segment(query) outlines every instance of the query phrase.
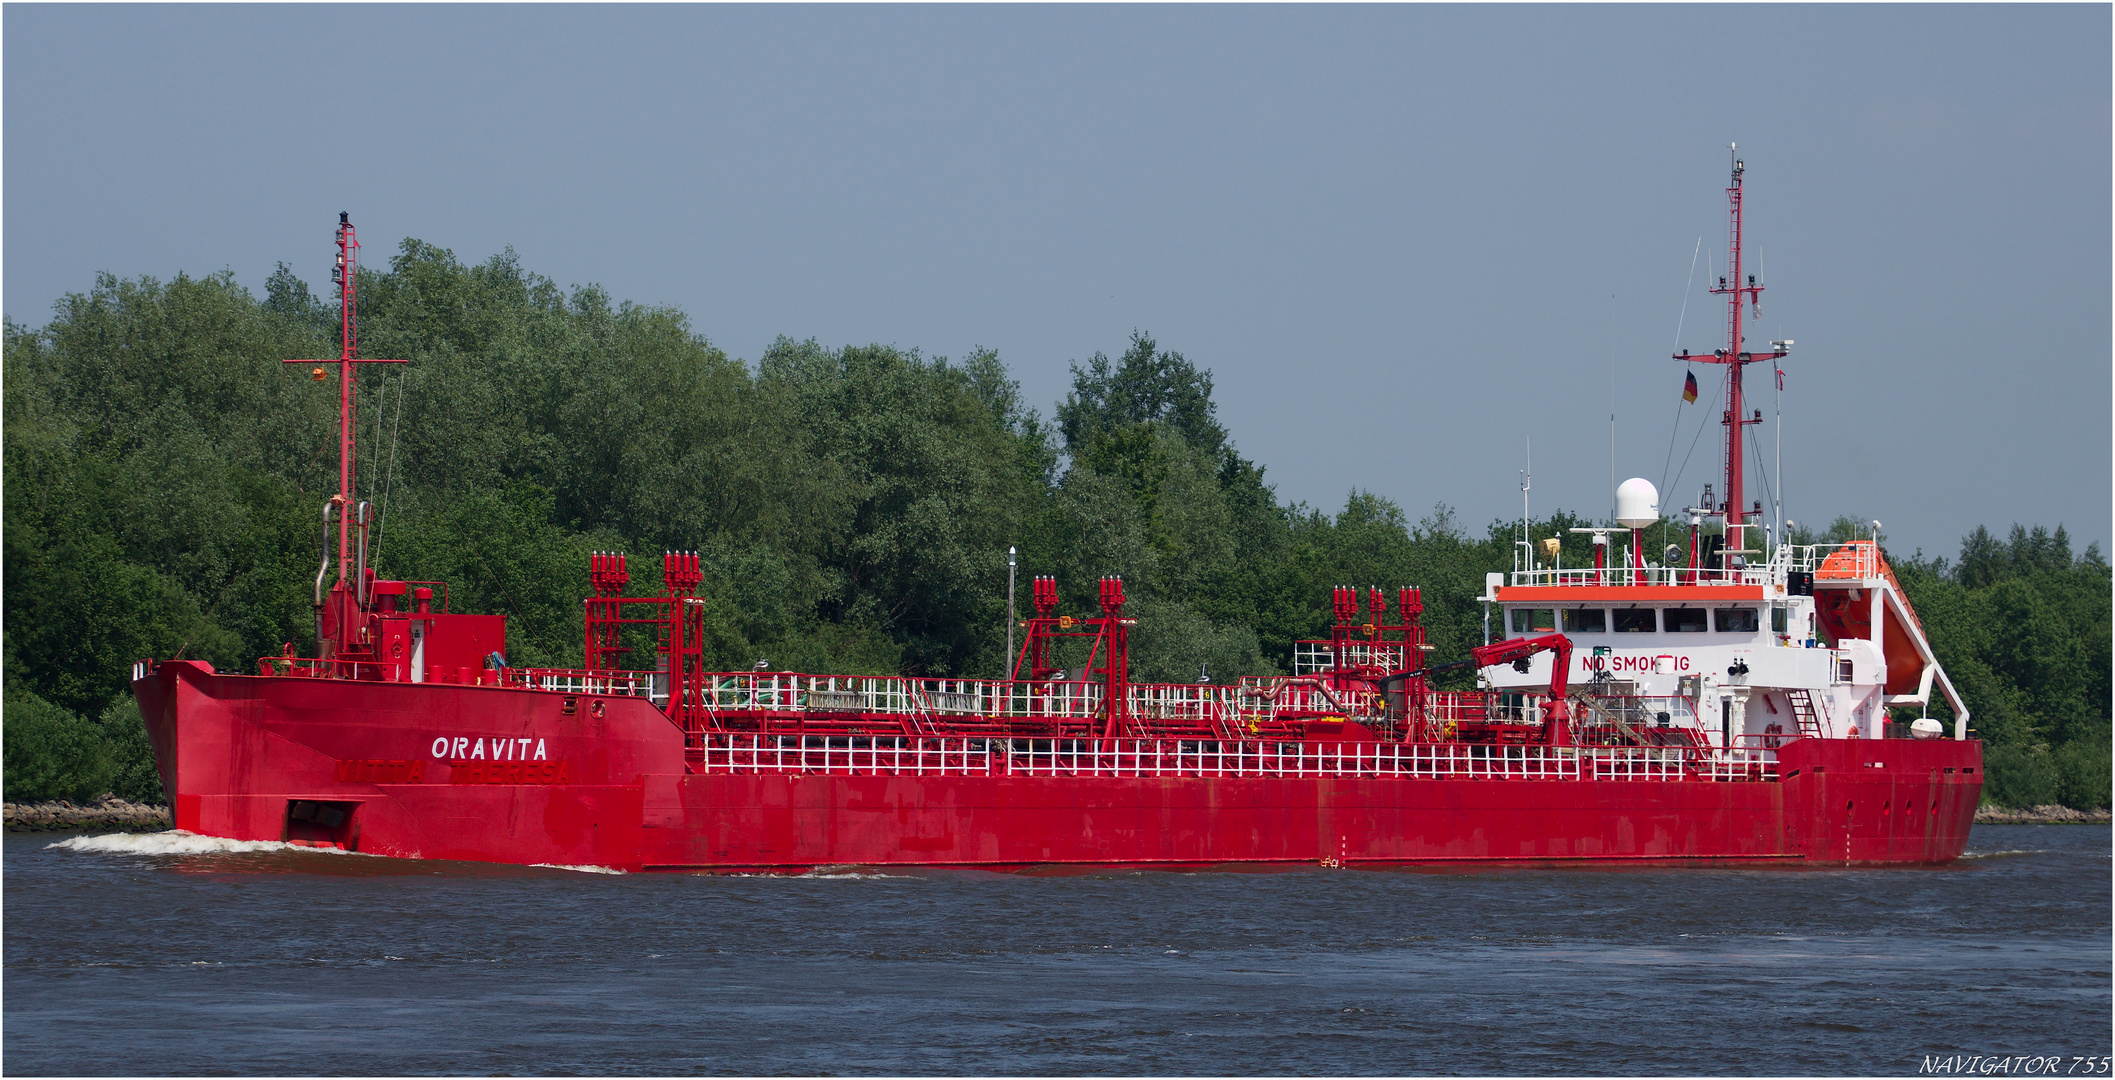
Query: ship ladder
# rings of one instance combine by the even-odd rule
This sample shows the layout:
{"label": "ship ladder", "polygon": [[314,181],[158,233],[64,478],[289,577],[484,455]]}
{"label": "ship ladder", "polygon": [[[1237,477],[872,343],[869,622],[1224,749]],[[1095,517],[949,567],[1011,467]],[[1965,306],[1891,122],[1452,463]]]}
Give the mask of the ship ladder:
{"label": "ship ladder", "polygon": [[923,690],[913,685],[908,688],[908,716],[914,733],[918,736],[938,738],[946,734],[936,713],[932,712]]}
{"label": "ship ladder", "polygon": [[1819,738],[1823,735],[1818,721],[1816,705],[1807,689],[1803,688],[1789,688],[1786,692],[1795,719],[1798,736],[1806,738]]}
{"label": "ship ladder", "polygon": [[[1587,714],[1597,714],[1613,725],[1623,735],[1627,745],[1637,747],[1651,747],[1651,739],[1630,725],[1623,714],[1629,703],[1617,702],[1614,706],[1584,691],[1574,690],[1570,696],[1572,700],[1582,706]],[[1628,778],[1643,759],[1631,756],[1632,753],[1610,752],[1582,758],[1582,763],[1589,777],[1600,777],[1604,772],[1615,778]]]}

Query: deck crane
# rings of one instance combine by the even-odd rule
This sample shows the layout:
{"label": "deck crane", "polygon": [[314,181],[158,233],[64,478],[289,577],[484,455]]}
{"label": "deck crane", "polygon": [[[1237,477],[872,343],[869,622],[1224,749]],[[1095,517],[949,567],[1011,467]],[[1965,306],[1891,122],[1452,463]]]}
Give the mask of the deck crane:
{"label": "deck crane", "polygon": [[1532,637],[1516,638],[1472,648],[1470,659],[1431,666],[1421,671],[1407,673],[1407,677],[1421,680],[1439,672],[1469,667],[1484,668],[1510,663],[1519,671],[1527,672],[1530,659],[1539,652],[1548,651],[1554,653],[1549,698],[1543,707],[1545,744],[1556,746],[1571,745],[1567,699],[1567,684],[1572,644],[1568,637],[1559,632]]}

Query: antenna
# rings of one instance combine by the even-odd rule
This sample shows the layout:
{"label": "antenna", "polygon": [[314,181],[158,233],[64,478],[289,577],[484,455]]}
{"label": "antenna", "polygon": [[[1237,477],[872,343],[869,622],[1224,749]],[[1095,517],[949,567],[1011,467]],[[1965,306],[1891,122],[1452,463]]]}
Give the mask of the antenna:
{"label": "antenna", "polygon": [[[1782,410],[1783,376],[1781,364],[1773,360],[1773,383],[1774,471],[1776,475],[1775,505],[1772,521],[1784,521],[1784,479],[1782,469],[1782,449],[1783,443]],[[1788,350],[1792,344],[1791,338],[1771,342],[1773,350]]]}
{"label": "antenna", "polygon": [[[1532,448],[1532,436],[1528,435],[1526,441],[1526,467],[1520,470],[1520,483],[1523,499],[1523,512],[1521,537],[1516,546],[1516,555],[1525,562],[1515,562],[1519,569],[1531,570],[1535,567],[1529,521],[1529,493],[1531,486]],[[1520,554],[1524,550],[1524,555]]]}

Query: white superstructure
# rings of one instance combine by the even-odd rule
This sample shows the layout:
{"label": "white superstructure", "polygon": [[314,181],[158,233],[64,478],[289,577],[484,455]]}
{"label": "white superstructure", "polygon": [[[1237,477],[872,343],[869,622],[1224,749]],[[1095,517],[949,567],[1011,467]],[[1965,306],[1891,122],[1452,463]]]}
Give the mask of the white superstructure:
{"label": "white superstructure", "polygon": [[[1685,729],[1699,742],[1721,747],[1774,747],[1789,737],[1853,738],[1930,737],[1944,733],[1905,717],[1890,728],[1889,707],[1914,707],[1923,715],[1936,688],[1953,708],[1953,738],[1966,739],[1969,711],[1939,665],[1911,605],[1872,539],[1829,545],[1779,545],[1755,565],[1692,525],[1688,557],[1672,551],[1667,560],[1692,564],[1663,566],[1637,557],[1644,530],[1592,530],[1604,564],[1611,533],[1628,532],[1634,543],[1619,565],[1573,569],[1541,564],[1534,546],[1523,544],[1515,571],[1489,575],[1484,600],[1502,622],[1493,629],[1495,638],[1563,632],[1573,643],[1568,681],[1578,699],[1631,726]],[[1493,689],[1530,695],[1548,692],[1552,654],[1529,660],[1525,671],[1503,665],[1484,672]]]}

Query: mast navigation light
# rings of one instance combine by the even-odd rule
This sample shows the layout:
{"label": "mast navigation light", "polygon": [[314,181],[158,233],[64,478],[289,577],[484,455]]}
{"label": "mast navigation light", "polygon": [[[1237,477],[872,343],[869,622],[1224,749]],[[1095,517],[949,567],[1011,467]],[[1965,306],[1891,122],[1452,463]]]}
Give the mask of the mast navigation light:
{"label": "mast navigation light", "polygon": [[1789,351],[1794,344],[1793,339],[1785,339],[1781,340],[1774,340],[1770,343],[1773,349],[1777,351]]}

